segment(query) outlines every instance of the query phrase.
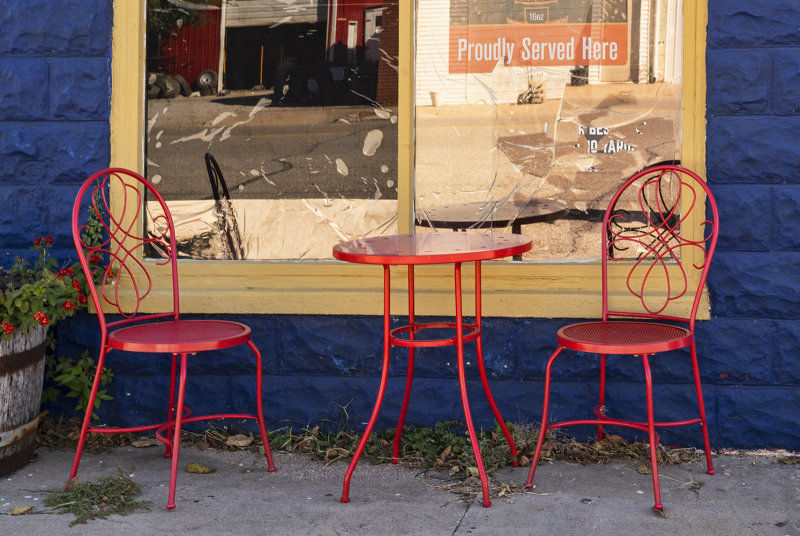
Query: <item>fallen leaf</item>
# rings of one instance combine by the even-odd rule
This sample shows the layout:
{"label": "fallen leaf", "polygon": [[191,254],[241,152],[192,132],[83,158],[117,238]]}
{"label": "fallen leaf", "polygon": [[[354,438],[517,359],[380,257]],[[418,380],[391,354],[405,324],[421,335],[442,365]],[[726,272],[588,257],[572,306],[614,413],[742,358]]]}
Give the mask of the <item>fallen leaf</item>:
{"label": "fallen leaf", "polygon": [[329,460],[333,460],[349,455],[349,453],[346,449],[335,447],[337,448],[330,448],[326,450],[325,460]]}
{"label": "fallen leaf", "polygon": [[138,448],[145,448],[153,446],[157,446],[161,444],[159,440],[154,437],[146,438],[135,440],[131,442],[131,446]]}
{"label": "fallen leaf", "polygon": [[24,507],[19,507],[15,508],[11,511],[11,515],[18,516],[18,515],[22,515],[30,511],[35,507],[31,506],[22,506]]}
{"label": "fallen leaf", "polygon": [[629,442],[620,436],[612,434],[605,434],[604,441],[613,446],[618,447],[622,447],[627,446]]}
{"label": "fallen leaf", "polygon": [[240,434],[230,435],[226,440],[226,445],[234,447],[244,447],[248,446],[252,443],[254,439],[252,434],[248,435]]}
{"label": "fallen leaf", "polygon": [[194,463],[187,464],[187,472],[191,473],[202,474],[208,474],[213,473],[217,470],[203,465]]}
{"label": "fallen leaf", "polygon": [[637,468],[637,472],[641,474],[651,474],[651,471],[646,465],[642,465]]}
{"label": "fallen leaf", "polygon": [[443,461],[447,459],[452,453],[452,446],[448,446],[440,453],[439,458],[439,460]]}

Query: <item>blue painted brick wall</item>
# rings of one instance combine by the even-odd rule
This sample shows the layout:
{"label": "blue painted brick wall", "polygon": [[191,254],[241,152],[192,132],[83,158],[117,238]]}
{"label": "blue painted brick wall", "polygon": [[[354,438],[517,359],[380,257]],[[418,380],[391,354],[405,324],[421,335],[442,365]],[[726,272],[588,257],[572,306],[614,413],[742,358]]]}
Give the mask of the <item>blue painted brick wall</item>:
{"label": "blue painted brick wall", "polygon": [[[800,317],[798,313],[800,253],[800,154],[796,142],[800,121],[800,2],[789,0],[710,0],[707,48],[707,176],[720,205],[722,235],[709,282],[712,305],[712,320],[698,323],[699,353],[714,446],[800,448]],[[0,195],[0,261],[26,250],[33,236],[54,235],[63,257],[69,256],[68,214],[78,182],[108,164],[111,0],[12,0],[0,4]],[[380,331],[382,321],[377,317],[287,316],[236,316],[250,325],[264,358],[265,406],[271,428],[341,421],[344,406],[351,425],[359,429],[368,418],[376,393],[381,347],[372,334]],[[540,414],[544,361],[553,348],[555,330],[567,321],[556,319],[487,319],[484,324],[486,370],[506,420],[537,423]],[[116,400],[102,404],[101,415],[108,423],[131,424],[162,416],[165,362],[150,356],[110,357],[110,365],[117,374],[111,391]],[[254,407],[253,358],[246,351],[230,350],[215,365],[193,360],[188,402],[198,412]],[[462,417],[451,348],[418,351],[415,384],[408,422],[422,424]],[[590,408],[595,405],[597,365],[586,355],[565,356],[555,373],[553,415],[577,417],[575,406]],[[652,360],[659,393],[671,401],[656,407],[666,418],[693,411],[694,399],[686,351]],[[610,362],[608,406],[615,415],[642,404],[641,370],[634,359],[621,358]],[[96,356],[98,337],[94,319],[84,314],[58,327],[59,353],[78,356],[88,346]],[[400,405],[406,368],[402,350],[396,348],[380,426],[391,427]],[[470,395],[474,417],[482,426],[493,423],[474,368],[474,354],[468,352]],[[697,430],[666,430],[662,436],[667,443],[698,444]]]}
{"label": "blue painted brick wall", "polygon": [[70,208],[79,183],[93,171],[107,166],[110,160],[109,128],[112,4],[111,0],[13,0],[0,3],[0,161],[0,229],[3,242],[0,262],[13,258],[15,254],[26,254],[31,241],[37,236],[50,235],[56,238],[54,253],[64,256],[70,255],[72,242],[69,230]]}
{"label": "blue painted brick wall", "polygon": [[718,440],[733,445],[800,448],[797,412],[800,357],[797,322],[800,311],[798,208],[800,153],[795,142],[800,108],[800,64],[800,2],[763,0],[712,0],[709,4],[707,65],[708,79],[707,114],[707,175],[720,203],[722,235],[709,283],[712,295],[712,321],[701,326],[701,332],[709,342],[704,344],[708,357],[703,361],[707,382],[714,382],[711,401],[715,415]]}

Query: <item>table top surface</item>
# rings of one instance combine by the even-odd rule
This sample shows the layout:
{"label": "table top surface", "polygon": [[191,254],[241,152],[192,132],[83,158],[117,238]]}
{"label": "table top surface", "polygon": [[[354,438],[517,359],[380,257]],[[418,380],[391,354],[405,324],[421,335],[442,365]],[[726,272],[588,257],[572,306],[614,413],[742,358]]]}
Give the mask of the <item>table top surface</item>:
{"label": "table top surface", "polygon": [[558,201],[545,199],[533,199],[525,201],[509,201],[501,203],[493,202],[478,202],[460,203],[428,207],[418,210],[416,214],[417,224],[460,229],[471,227],[505,227],[511,223],[526,224],[557,220],[566,216],[569,211],[567,206],[563,203]]}
{"label": "table top surface", "polygon": [[358,239],[340,243],[333,247],[333,258],[356,263],[394,265],[440,264],[489,260],[521,254],[532,249],[531,238],[523,235],[481,231],[473,231],[461,233],[440,232],[380,236]]}

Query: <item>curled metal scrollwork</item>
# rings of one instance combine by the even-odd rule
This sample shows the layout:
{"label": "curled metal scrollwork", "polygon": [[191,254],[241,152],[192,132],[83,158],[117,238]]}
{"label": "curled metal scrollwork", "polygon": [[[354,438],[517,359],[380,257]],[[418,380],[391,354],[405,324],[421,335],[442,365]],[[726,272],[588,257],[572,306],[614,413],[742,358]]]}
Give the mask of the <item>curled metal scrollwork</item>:
{"label": "curled metal scrollwork", "polygon": [[[690,240],[690,233],[680,231],[687,225],[687,218],[697,204],[699,195],[694,180],[685,180],[678,171],[662,170],[646,176],[631,184],[618,198],[611,210],[605,228],[607,249],[605,253],[608,262],[633,261],[633,266],[627,275],[626,284],[628,290],[639,299],[647,313],[658,314],[664,311],[671,302],[684,296],[690,288],[690,279],[686,270],[702,270],[706,261],[706,244],[711,234],[709,226],[714,224],[706,219],[699,223],[703,230],[700,240]],[[689,266],[682,263],[682,257],[702,260]],[[688,248],[698,250],[698,255],[687,255]],[[661,282],[662,278],[666,283],[666,292]],[[658,279],[660,284],[648,284]]]}
{"label": "curled metal scrollwork", "polygon": [[[168,264],[172,247],[166,218],[163,214],[155,217],[154,224],[149,232],[144,233],[141,216],[145,209],[146,200],[138,182],[126,181],[120,173],[112,172],[99,178],[91,194],[90,208],[92,224],[85,223],[81,225],[80,240],[93,279],[102,301],[111,306],[123,317],[132,318],[138,314],[141,304],[153,289],[151,276],[142,260],[145,252],[154,251],[164,260],[157,261],[156,265]],[[111,192],[120,202],[114,205],[119,208],[116,213],[111,209],[110,198]],[[152,229],[160,229],[154,235]]]}

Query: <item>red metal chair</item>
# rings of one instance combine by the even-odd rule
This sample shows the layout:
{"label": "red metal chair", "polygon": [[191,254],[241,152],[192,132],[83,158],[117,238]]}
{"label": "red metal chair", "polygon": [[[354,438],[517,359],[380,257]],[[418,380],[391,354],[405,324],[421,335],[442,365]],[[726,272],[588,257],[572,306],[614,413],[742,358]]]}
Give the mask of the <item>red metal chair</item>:
{"label": "red metal chair", "polygon": [[[83,183],[73,207],[72,225],[74,241],[98,317],[101,333],[101,345],[96,371],[69,479],[75,478],[88,432],[113,433],[155,431],[156,437],[166,445],[165,457],[172,458],[167,509],[173,509],[181,429],[185,423],[222,418],[256,418],[262,437],[269,470],[275,471],[263,417],[262,396],[262,362],[260,352],[252,341],[250,328],[242,323],[217,320],[180,320],[175,230],[170,212],[163,198],[146,179],[129,170],[114,168],[97,172]],[[171,355],[171,377],[164,422],[145,426],[122,428],[89,428],[106,354],[112,350]],[[257,414],[221,414],[194,417],[184,403],[188,355],[242,345],[247,344],[255,354],[256,376]],[[149,269],[153,264],[140,260],[146,257],[156,257],[157,270],[168,269],[172,277],[171,311],[152,314],[139,314],[145,299],[154,292]],[[146,211],[148,202],[159,207],[154,212],[154,229],[141,231],[140,216]],[[90,211],[94,211],[101,223],[102,238],[98,244],[91,237],[97,232],[86,225]],[[124,201],[124,211],[112,213],[109,201],[109,190]],[[120,314],[122,319],[111,322],[107,322],[106,313]]]}
{"label": "red metal chair", "polygon": [[[656,451],[658,438],[655,428],[701,424],[708,474],[714,474],[695,346],[695,320],[718,235],[718,214],[713,195],[704,181],[692,171],[675,165],[661,165],[644,169],[626,181],[613,197],[605,213],[602,226],[602,320],[568,325],[557,332],[558,347],[547,361],[541,429],[526,485],[531,487],[546,433],[552,429],[565,426],[592,424],[598,426],[598,440],[603,440],[603,426],[619,425],[647,432],[648,436],[656,510],[663,510],[660,495]],[[599,402],[594,411],[595,419],[562,421],[548,425],[548,415],[552,365],[564,349],[600,355]],[[689,347],[700,418],[670,422],[655,422],[654,417],[653,388],[649,355]],[[620,356],[640,356],[644,369],[647,421],[632,421],[608,417],[605,405],[606,356],[612,354]],[[626,292],[609,288],[609,278],[625,283]],[[673,307],[680,311],[689,306],[691,311],[688,317],[672,314]],[[622,294],[628,299],[622,305],[617,302]],[[688,216],[694,210],[701,214]],[[705,200],[708,211],[703,213]]]}

